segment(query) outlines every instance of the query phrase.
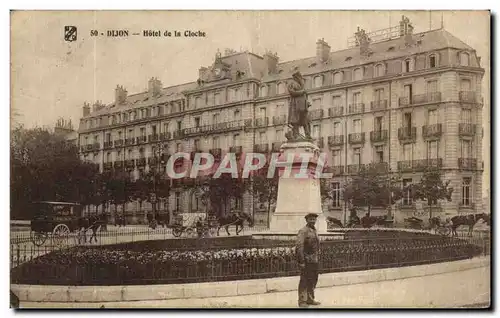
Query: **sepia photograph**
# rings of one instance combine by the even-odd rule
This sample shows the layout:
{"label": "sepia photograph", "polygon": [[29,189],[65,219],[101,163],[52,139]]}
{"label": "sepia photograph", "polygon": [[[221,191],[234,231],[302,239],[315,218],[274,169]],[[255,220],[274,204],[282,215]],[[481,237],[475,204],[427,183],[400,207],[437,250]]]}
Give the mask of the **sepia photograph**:
{"label": "sepia photograph", "polygon": [[178,308],[382,309],[395,308],[418,309],[486,309],[491,307],[490,82],[490,10],[268,11],[165,11],[70,11],[10,10],[10,308],[96,308]]}

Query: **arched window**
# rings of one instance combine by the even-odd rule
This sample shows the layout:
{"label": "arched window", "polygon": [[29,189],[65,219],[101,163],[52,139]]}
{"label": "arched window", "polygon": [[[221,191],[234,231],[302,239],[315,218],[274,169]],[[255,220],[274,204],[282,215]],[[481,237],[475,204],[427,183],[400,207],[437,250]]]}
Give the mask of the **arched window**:
{"label": "arched window", "polygon": [[342,72],[336,72],[335,74],[334,72],[333,79],[333,84],[336,85],[341,84],[343,79],[343,76]]}
{"label": "arched window", "polygon": [[469,54],[465,52],[461,52],[459,58],[460,56],[460,65],[463,66],[469,66],[470,63],[469,58]]}
{"label": "arched window", "polygon": [[414,63],[412,59],[408,58],[409,59],[405,59],[403,62],[402,68],[404,73],[408,72],[412,72],[414,69]]}
{"label": "arched window", "polygon": [[356,68],[355,70],[354,68],[353,75],[353,80],[356,81],[362,80],[362,69],[360,68]]}
{"label": "arched window", "polygon": [[375,77],[379,77],[385,75],[384,65],[382,64],[377,64],[375,67]]}
{"label": "arched window", "polygon": [[260,97],[265,97],[267,96],[268,88],[267,90],[267,85],[262,85],[260,88]]}
{"label": "arched window", "polygon": [[323,78],[321,75],[319,76],[314,77],[314,88],[318,88],[322,86],[323,84]]}
{"label": "arched window", "polygon": [[284,94],[285,92],[285,87],[284,83],[278,83],[277,88],[277,93],[280,94]]}

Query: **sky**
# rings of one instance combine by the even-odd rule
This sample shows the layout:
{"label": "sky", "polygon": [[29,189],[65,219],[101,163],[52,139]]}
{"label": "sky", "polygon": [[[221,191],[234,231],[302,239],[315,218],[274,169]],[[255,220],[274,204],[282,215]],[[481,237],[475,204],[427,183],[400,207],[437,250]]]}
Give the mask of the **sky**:
{"label": "sky", "polygon": [[[489,12],[483,11],[240,11],[14,11],[11,15],[11,108],[20,115],[14,119],[28,127],[39,126],[53,127],[59,116],[71,120],[77,128],[81,116],[83,103],[100,100],[106,103],[113,102],[115,85],[123,85],[131,95],[146,90],[148,78],[157,77],[167,86],[196,81],[199,67],[211,65],[218,48],[222,53],[225,48],[248,50],[258,54],[264,53],[266,49],[277,52],[281,61],[285,61],[314,56],[317,39],[324,38],[333,51],[347,48],[347,39],[353,36],[358,26],[369,32],[397,25],[403,14],[413,23],[415,33],[441,27],[441,21],[448,31],[475,49],[486,72],[483,82],[483,94],[485,101],[483,112],[484,123],[483,156],[485,164],[485,172],[483,178],[483,194],[489,193],[490,124],[489,119],[489,76],[490,28]],[[179,30],[204,31],[207,37],[184,38],[168,37],[153,38],[137,37],[111,38],[103,36],[90,37],[91,29],[100,32],[126,29],[131,33],[146,30]],[[65,25],[78,27],[77,41],[64,42],[63,34]]]}

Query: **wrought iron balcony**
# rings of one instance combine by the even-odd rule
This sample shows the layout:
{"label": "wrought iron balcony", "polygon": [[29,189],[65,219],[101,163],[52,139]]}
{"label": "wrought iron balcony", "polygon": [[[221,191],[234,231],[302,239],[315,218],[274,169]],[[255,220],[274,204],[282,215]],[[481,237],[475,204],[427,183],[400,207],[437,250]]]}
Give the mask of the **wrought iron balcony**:
{"label": "wrought iron balcony", "polygon": [[100,143],[96,142],[92,144],[92,150],[95,151],[99,150],[100,148]]}
{"label": "wrought iron balcony", "polygon": [[364,103],[358,103],[354,104],[350,104],[349,107],[349,112],[350,114],[355,113],[363,113],[365,111],[365,107]]}
{"label": "wrought iron balcony", "polygon": [[342,116],[344,112],[344,107],[340,106],[334,106],[336,107],[329,108],[328,111],[328,116],[331,117],[335,117]]}
{"label": "wrought iron balcony", "polygon": [[255,121],[255,126],[258,127],[265,127],[269,125],[269,119],[268,117],[264,117],[262,118],[256,118]]}
{"label": "wrought iron balcony", "polygon": [[280,150],[280,148],[283,143],[282,141],[277,141],[272,143],[272,151],[275,152],[279,152]]}
{"label": "wrought iron balcony", "polygon": [[129,160],[125,160],[125,167],[128,168],[134,168],[135,166],[135,160],[133,159],[127,159]]}
{"label": "wrought iron balcony", "polygon": [[117,147],[123,146],[124,142],[124,140],[123,139],[119,139],[114,141],[114,146]]}
{"label": "wrought iron balcony", "polygon": [[103,164],[103,169],[106,170],[111,170],[113,167],[113,163],[111,162],[107,162]]}
{"label": "wrought iron balcony", "polygon": [[400,127],[398,130],[398,137],[401,142],[412,143],[414,143],[416,140],[416,127]]}
{"label": "wrought iron balcony", "polygon": [[309,116],[310,120],[318,120],[322,118],[323,118],[324,110],[322,109],[317,109],[315,110],[309,111]]}
{"label": "wrought iron balcony", "polygon": [[417,104],[429,103],[440,102],[441,100],[441,92],[434,92],[432,93],[428,93],[424,94],[414,95],[410,97],[399,97],[399,105],[401,106],[405,106]]}
{"label": "wrought iron balcony", "polygon": [[337,135],[333,136],[328,136],[328,144],[330,147],[335,146],[340,146],[344,144],[344,135]]}
{"label": "wrought iron balcony", "polygon": [[463,103],[477,103],[477,101],[476,92],[472,91],[460,91],[459,94],[459,100]]}
{"label": "wrought iron balcony", "polygon": [[442,158],[437,158],[433,159],[424,159],[416,160],[398,161],[398,170],[402,172],[421,172],[427,170],[425,169],[441,168],[442,166]]}
{"label": "wrought iron balcony", "polygon": [[150,134],[148,137],[148,141],[151,142],[155,142],[159,141],[159,135],[157,134]]}
{"label": "wrought iron balcony", "polygon": [[376,130],[370,132],[370,138],[371,142],[383,142],[388,140],[388,131],[386,130]]}
{"label": "wrought iron balcony", "polygon": [[173,138],[175,139],[179,139],[184,137],[185,135],[185,129],[180,129],[182,130],[177,130],[173,132]]}
{"label": "wrought iron balcony", "polygon": [[281,115],[279,116],[273,116],[273,125],[283,125],[287,123],[287,116],[285,115]]}
{"label": "wrought iron balcony", "polygon": [[337,166],[325,166],[323,170],[324,173],[332,173],[334,176],[339,175],[343,175],[344,173],[344,167],[343,165],[339,165]]}
{"label": "wrought iron balcony", "polygon": [[347,166],[347,173],[350,174],[359,174],[361,170],[365,168],[365,164],[352,164]]}
{"label": "wrought iron balcony", "polygon": [[477,159],[475,158],[458,158],[458,166],[460,170],[476,170],[477,168]]}
{"label": "wrought iron balcony", "polygon": [[114,164],[113,163],[115,169],[120,169],[124,167],[124,161],[115,161]]}
{"label": "wrought iron balcony", "polygon": [[475,136],[476,134],[476,126],[475,124],[465,123],[460,123],[459,126],[459,135],[462,136]]}
{"label": "wrought iron balcony", "polygon": [[160,139],[163,140],[167,140],[171,139],[171,133],[169,132],[164,132],[160,134]]}
{"label": "wrought iron balcony", "polygon": [[143,135],[145,136],[141,136],[137,137],[137,142],[138,144],[142,143],[146,143],[147,141],[147,136]]}
{"label": "wrought iron balcony", "polygon": [[441,137],[442,133],[442,125],[440,122],[439,124],[427,125],[422,127],[422,133],[423,137],[427,139],[430,138],[437,138]]}
{"label": "wrought iron balcony", "polygon": [[132,137],[130,138],[125,139],[125,146],[134,145],[136,140],[136,139]]}
{"label": "wrought iron balcony", "polygon": [[249,128],[253,126],[253,120],[251,119],[245,119],[244,122],[244,126],[245,128]]}
{"label": "wrought iron balcony", "polygon": [[148,165],[151,166],[156,166],[158,163],[158,159],[155,157],[149,157],[148,160]]}
{"label": "wrought iron balcony", "polygon": [[139,158],[137,161],[137,166],[140,166],[141,167],[146,165],[146,158]]}
{"label": "wrought iron balcony", "polygon": [[105,143],[104,141],[103,148],[105,149],[109,149],[113,147],[113,141],[106,141]]}
{"label": "wrought iron balcony", "polygon": [[365,168],[370,169],[372,169],[381,173],[387,173],[389,170],[389,164],[386,162],[374,162],[376,163],[372,163],[365,165]]}
{"label": "wrought iron balcony", "polygon": [[242,153],[242,146],[232,146],[229,148],[229,152],[231,153],[240,154]]}
{"label": "wrought iron balcony", "polygon": [[265,143],[267,144],[255,144],[254,147],[254,152],[259,153],[265,153],[269,152],[269,144]]}
{"label": "wrought iron balcony", "polygon": [[353,133],[349,134],[348,138],[349,140],[349,144],[363,144],[365,141],[365,133],[363,132],[359,133]]}
{"label": "wrought iron balcony", "polygon": [[371,104],[371,110],[374,111],[378,111],[387,109],[387,100],[377,100],[375,101],[371,101],[370,106]]}

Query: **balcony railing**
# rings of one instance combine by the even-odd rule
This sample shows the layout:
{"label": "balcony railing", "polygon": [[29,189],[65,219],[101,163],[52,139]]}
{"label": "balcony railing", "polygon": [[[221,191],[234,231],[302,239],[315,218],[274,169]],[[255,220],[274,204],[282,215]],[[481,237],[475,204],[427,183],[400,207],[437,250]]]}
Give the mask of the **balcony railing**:
{"label": "balcony railing", "polygon": [[381,173],[385,173],[389,171],[389,164],[386,162],[374,162],[376,163],[372,163],[365,165],[365,168],[375,170]]}
{"label": "balcony railing", "polygon": [[387,109],[387,100],[377,100],[375,101],[371,101],[370,106],[371,104],[371,110],[374,111],[378,111]]}
{"label": "balcony railing", "polygon": [[167,140],[171,139],[171,133],[169,132],[164,132],[160,134],[160,139],[163,140]]}
{"label": "balcony railing", "polygon": [[440,124],[427,125],[422,127],[422,134],[424,138],[437,138],[441,137],[442,133],[442,124],[438,123]]}
{"label": "balcony railing", "polygon": [[113,167],[113,163],[111,162],[107,162],[103,164],[103,169],[106,170],[111,170]]}
{"label": "balcony railing", "polygon": [[222,152],[221,148],[213,148],[209,150],[210,154],[212,154],[213,155],[215,160],[217,160],[221,159],[222,153]]}
{"label": "balcony railing", "polygon": [[349,144],[363,144],[365,141],[365,133],[363,132],[359,133],[353,133],[349,134],[348,138],[349,140]]}
{"label": "balcony railing", "polygon": [[462,136],[475,136],[476,132],[476,126],[475,124],[465,123],[460,123],[459,126],[459,135]]}
{"label": "balcony railing", "polygon": [[398,137],[400,141],[405,142],[415,142],[416,140],[416,127],[400,127],[398,130]]}
{"label": "balcony railing", "polygon": [[113,141],[105,141],[103,145],[104,149],[109,149],[113,147]]}
{"label": "balcony railing", "polygon": [[158,163],[158,159],[155,157],[149,157],[148,160],[148,165],[151,166],[156,166]]}
{"label": "balcony railing", "polygon": [[364,103],[358,103],[354,104],[350,104],[349,107],[349,112],[350,114],[355,113],[363,113],[365,111],[365,107]]}
{"label": "balcony railing", "polygon": [[376,130],[370,132],[370,138],[371,142],[383,142],[388,140],[388,131],[386,130]]}
{"label": "balcony railing", "polygon": [[476,92],[472,91],[460,91],[459,94],[459,100],[464,103],[477,103],[477,101]]}
{"label": "balcony railing", "polygon": [[278,141],[277,142],[273,142],[272,145],[272,151],[275,152],[279,152],[280,150],[280,148],[283,143],[284,142]]}
{"label": "balcony railing", "polygon": [[287,123],[287,116],[285,115],[281,115],[279,116],[273,116],[273,125],[283,125]]}
{"label": "balcony railing", "polygon": [[123,146],[124,142],[124,140],[123,139],[119,139],[114,141],[114,146],[117,147]]}
{"label": "balcony railing", "polygon": [[332,147],[333,146],[340,146],[344,144],[344,135],[337,135],[333,136],[328,136],[328,145]]}
{"label": "balcony railing", "polygon": [[229,148],[229,152],[231,153],[240,154],[242,153],[242,146],[232,146]]}
{"label": "balcony railing", "polygon": [[324,112],[324,110],[322,109],[318,109],[310,111],[309,112],[309,116],[310,120],[318,120],[322,118],[323,118]]}
{"label": "balcony railing", "polygon": [[440,168],[442,167],[442,158],[436,158],[434,159],[426,159],[414,160],[398,161],[398,170],[402,172],[421,172],[427,170],[425,169]]}
{"label": "balcony railing", "polygon": [[128,168],[134,168],[135,166],[135,160],[133,159],[127,159],[129,160],[125,160],[125,167]]}
{"label": "balcony railing", "polygon": [[326,173],[331,173],[334,175],[343,175],[344,173],[344,167],[343,165],[340,165],[336,166],[325,166],[323,170]]}
{"label": "balcony railing", "polygon": [[113,163],[115,169],[120,169],[124,167],[124,161],[115,161],[114,164]]}
{"label": "balcony railing", "polygon": [[134,145],[136,140],[136,139],[132,137],[130,138],[125,139],[125,146]]}
{"label": "balcony railing", "polygon": [[141,167],[146,165],[146,158],[139,158],[137,161],[137,166],[140,166]]}
{"label": "balcony railing", "polygon": [[254,152],[261,153],[265,153],[269,152],[269,144],[265,143],[267,144],[255,144],[254,147]]}
{"label": "balcony railing", "polygon": [[342,116],[344,112],[344,107],[340,106],[334,106],[336,107],[329,108],[328,111],[328,116],[331,117],[335,117]]}
{"label": "balcony railing", "polygon": [[159,141],[159,135],[157,134],[150,134],[148,137],[148,141],[151,142],[155,142]]}
{"label": "balcony railing", "polygon": [[477,159],[475,158],[458,158],[458,165],[459,169],[464,170],[476,170],[477,168]]}
{"label": "balcony railing", "polygon": [[441,100],[441,92],[435,92],[431,93],[428,93],[424,94],[414,95],[410,97],[399,97],[399,105],[401,106],[405,106],[417,104],[428,103],[440,102]]}
{"label": "balcony railing", "polygon": [[365,168],[365,165],[363,164],[352,164],[347,166],[347,173],[350,174],[358,174],[361,170]]}
{"label": "balcony railing", "polygon": [[173,138],[176,139],[184,138],[185,134],[185,132],[182,128],[181,130],[177,130],[173,132]]}
{"label": "balcony railing", "polygon": [[255,119],[255,126],[258,127],[265,127],[269,125],[269,118],[267,117],[262,117],[264,118],[259,118]]}
{"label": "balcony railing", "polygon": [[145,136],[141,136],[137,137],[137,142],[138,144],[142,143],[146,143],[147,141],[147,136],[143,135]]}

